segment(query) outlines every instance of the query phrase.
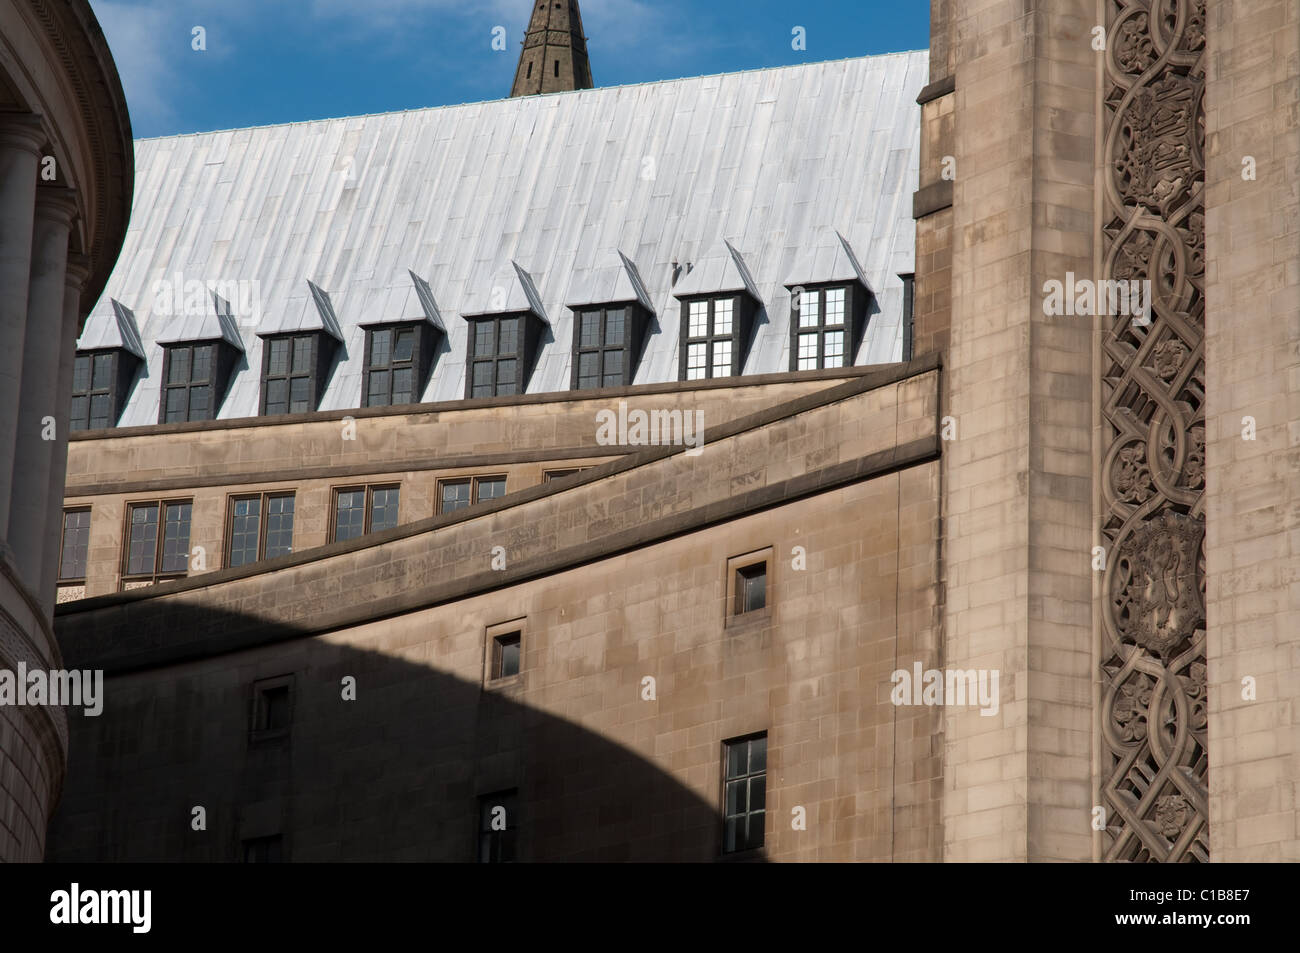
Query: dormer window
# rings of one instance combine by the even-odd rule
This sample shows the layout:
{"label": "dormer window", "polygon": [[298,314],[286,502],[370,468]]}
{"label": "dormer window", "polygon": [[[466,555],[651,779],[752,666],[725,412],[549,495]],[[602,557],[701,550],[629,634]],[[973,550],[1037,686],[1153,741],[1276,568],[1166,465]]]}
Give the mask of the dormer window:
{"label": "dormer window", "polygon": [[572,384],[573,389],[630,386],[636,371],[648,321],[647,312],[635,302],[605,306],[575,309]]}
{"label": "dormer window", "polygon": [[315,412],[318,408],[323,391],[322,383],[332,363],[335,339],[321,332],[312,331],[294,334],[270,334],[262,336],[261,414],[266,416]]}
{"label": "dormer window", "polygon": [[159,423],[214,420],[226,391],[236,359],[236,351],[223,341],[212,340],[197,342],[166,345],[159,417]]}
{"label": "dormer window", "polygon": [[743,346],[748,340],[753,318],[753,308],[749,298],[741,293],[718,296],[682,299],[681,364],[681,379],[690,380],[726,377],[740,374],[744,359]]}
{"label": "dormer window", "polygon": [[807,370],[844,367],[852,363],[858,340],[856,330],[860,322],[854,320],[854,312],[865,309],[865,297],[860,286],[851,284],[798,289],[791,293],[792,370]]}
{"label": "dormer window", "polygon": [[79,351],[74,360],[73,383],[70,416],[70,430],[75,431],[101,429],[115,426],[121,414],[138,362],[136,358],[119,349],[88,352]]}
{"label": "dormer window", "polygon": [[469,325],[466,396],[470,398],[504,396],[525,393],[541,336],[542,325],[540,320],[529,311],[516,314],[496,316],[476,316],[468,319]]}
{"label": "dormer window", "polygon": [[431,367],[435,334],[440,333],[426,321],[366,328],[365,357],[363,372],[363,406],[400,406],[419,402]]}

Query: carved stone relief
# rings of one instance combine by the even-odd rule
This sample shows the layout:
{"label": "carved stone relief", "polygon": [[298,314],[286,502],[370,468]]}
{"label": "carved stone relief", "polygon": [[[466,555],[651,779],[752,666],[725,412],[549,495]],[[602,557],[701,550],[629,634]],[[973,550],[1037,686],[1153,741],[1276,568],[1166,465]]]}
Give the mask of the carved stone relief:
{"label": "carved stone relief", "polygon": [[1103,856],[1109,862],[1198,862],[1209,861],[1206,708],[1204,517],[1205,424],[1204,309],[1204,172],[1205,0],[1106,0],[1108,47],[1104,55],[1103,279],[1150,281],[1150,316],[1107,316],[1101,346],[1103,457],[1101,468],[1102,542],[1108,554],[1104,581],[1101,734],[1103,754],[1102,797],[1106,815]]}

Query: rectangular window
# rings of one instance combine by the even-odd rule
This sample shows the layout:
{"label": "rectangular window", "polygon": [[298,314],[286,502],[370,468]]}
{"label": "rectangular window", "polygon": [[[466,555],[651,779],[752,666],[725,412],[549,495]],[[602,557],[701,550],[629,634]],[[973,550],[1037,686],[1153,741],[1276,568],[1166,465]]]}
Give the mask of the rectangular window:
{"label": "rectangular window", "polygon": [[627,308],[621,306],[599,309],[575,311],[574,358],[574,389],[592,389],[601,387],[624,386],[630,384],[629,373],[631,369],[629,333],[636,324],[629,320]]}
{"label": "rectangular window", "polygon": [[61,551],[59,569],[59,581],[77,582],[85,579],[86,571],[91,509],[64,510]]}
{"label": "rectangular window", "polygon": [[586,466],[565,468],[544,471],[543,476],[543,482],[548,482],[572,475],[583,471],[591,467]]}
{"label": "rectangular window", "polygon": [[250,839],[242,841],[244,863],[283,863],[283,841],[282,834]]}
{"label": "rectangular window", "polygon": [[112,352],[93,353],[78,353],[74,360],[74,374],[70,421],[70,430],[75,431],[106,428],[114,425],[114,367],[115,357]]}
{"label": "rectangular window", "polygon": [[260,680],[253,683],[252,719],[250,737],[253,743],[286,736],[291,729],[294,695],[294,675],[284,675]]}
{"label": "rectangular window", "polygon": [[127,520],[128,524],[124,563],[124,582],[136,583],[160,581],[186,575],[189,563],[192,501],[152,502],[133,503],[128,506]]}
{"label": "rectangular window", "polygon": [[475,504],[504,496],[506,489],[506,477],[502,475],[454,479],[439,481],[438,504],[438,513],[443,514],[463,509]]}
{"label": "rectangular window", "polygon": [[216,343],[167,346],[161,407],[164,423],[210,420],[215,416],[216,370]]}
{"label": "rectangular window", "polygon": [[791,317],[794,336],[792,352],[792,370],[808,370],[843,367],[852,362],[847,346],[847,334],[850,330],[848,313],[849,293],[847,285],[802,291],[796,296],[792,295],[792,306],[797,313]]}
{"label": "rectangular window", "polygon": [[228,517],[227,554],[227,566],[232,568],[283,555],[292,551],[292,540],[295,496],[293,492],[283,493],[270,493],[232,498]]}
{"label": "rectangular window", "polygon": [[762,733],[724,743],[724,765],[723,854],[761,848],[764,843],[767,733]]}
{"label": "rectangular window", "polygon": [[492,642],[491,676],[492,680],[510,677],[518,674],[520,670],[521,638],[521,632],[515,631],[494,636]]}
{"label": "rectangular window", "polygon": [[363,406],[394,406],[418,403],[421,396],[418,392],[421,373],[421,329],[415,324],[366,329],[366,341]]}
{"label": "rectangular window", "polygon": [[342,488],[335,490],[334,529],[333,538],[335,542],[356,538],[367,533],[389,529],[398,525],[398,511],[400,496],[400,487],[395,485]]}
{"label": "rectangular window", "polygon": [[521,324],[524,319],[519,316],[491,318],[475,318],[471,323],[469,360],[470,364],[470,397],[487,397],[511,395],[521,393],[521,367],[525,362]]}
{"label": "rectangular window", "polygon": [[760,610],[766,606],[766,562],[761,562],[737,570],[736,589],[736,614]]}
{"label": "rectangular window", "polygon": [[478,857],[479,863],[511,863],[517,860],[517,790],[513,789],[479,797]]}
{"label": "rectangular window", "polygon": [[693,380],[733,376],[740,371],[737,359],[739,347],[737,312],[738,298],[730,296],[719,298],[687,302],[683,322],[683,375],[686,380]]}
{"label": "rectangular window", "polygon": [[307,413],[315,410],[317,349],[319,333],[314,332],[305,334],[268,336],[263,341],[262,413],[267,416],[291,413]]}

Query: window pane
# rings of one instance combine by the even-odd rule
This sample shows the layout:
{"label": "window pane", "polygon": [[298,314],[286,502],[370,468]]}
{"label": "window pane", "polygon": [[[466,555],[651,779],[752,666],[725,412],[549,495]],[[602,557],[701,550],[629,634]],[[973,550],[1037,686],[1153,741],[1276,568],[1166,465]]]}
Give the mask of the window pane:
{"label": "window pane", "polygon": [[604,386],[619,386],[624,383],[623,372],[623,351],[619,349],[611,349],[604,352],[604,371],[603,382]]}
{"label": "window pane", "polygon": [[162,559],[160,572],[184,572],[188,569],[190,526],[192,505],[189,503],[167,504],[166,509]]}
{"label": "window pane", "polygon": [[309,394],[310,388],[310,380],[305,377],[296,377],[291,379],[290,400],[290,413],[305,413],[311,410]]}
{"label": "window pane", "polygon": [[110,416],[110,410],[111,402],[109,396],[104,394],[96,394],[91,399],[91,408],[89,425],[91,429],[107,428],[111,425]]}
{"label": "window pane", "polygon": [[733,304],[734,298],[718,299],[714,303],[713,335],[727,335],[732,333]]}
{"label": "window pane", "polygon": [[494,352],[492,347],[494,324],[491,320],[479,320],[474,323],[474,356],[491,356]]}
{"label": "window pane", "polygon": [[761,848],[764,842],[764,827],[765,813],[761,811],[751,813],[748,817],[748,835],[746,845],[747,850]]}
{"label": "window pane", "polygon": [[471,397],[488,397],[494,394],[494,383],[493,379],[494,367],[493,362],[476,362],[473,366],[473,381]]}
{"label": "window pane", "polygon": [[398,523],[399,487],[372,490],[372,508],[371,531],[379,531],[395,527]]}
{"label": "window pane", "polygon": [[729,817],[746,812],[747,808],[746,786],[747,782],[741,780],[726,782],[725,803],[725,815]]}
{"label": "window pane", "polygon": [[826,296],[826,312],[824,324],[837,326],[844,324],[845,306],[845,291],[842,287],[835,289],[829,289],[825,292]]}
{"label": "window pane", "polygon": [[196,385],[189,388],[189,420],[196,421],[210,419],[210,387],[206,385]]}
{"label": "window pane", "polygon": [[688,380],[707,378],[707,344],[688,344],[687,375]]}
{"label": "window pane", "polygon": [[291,494],[270,496],[267,502],[267,514],[265,556],[269,559],[292,552],[292,540],[295,496]]}
{"label": "window pane", "polygon": [[765,771],[766,767],[766,735],[751,740],[749,744],[750,751],[749,770],[750,774]]}
{"label": "window pane", "polygon": [[83,579],[85,575],[88,547],[90,510],[64,512],[63,541],[59,575],[59,579]]}
{"label": "window pane", "polygon": [[369,375],[369,385],[367,401],[367,406],[384,406],[390,404],[390,394],[389,387],[390,381],[389,370],[372,370]]}
{"label": "window pane", "polygon": [[731,362],[732,352],[732,341],[714,341],[713,346],[713,364],[712,377],[725,377],[732,375],[732,366]]}
{"label": "window pane", "polygon": [[817,369],[817,351],[818,333],[812,333],[798,334],[798,370]]}
{"label": "window pane", "polygon": [[232,514],[228,561],[228,566],[235,567],[255,562],[258,556],[261,498],[235,500],[232,505]]}
{"label": "window pane", "polygon": [[798,327],[817,327],[819,318],[818,291],[805,291],[800,294]]}
{"label": "window pane", "polygon": [[587,389],[596,388],[601,385],[600,352],[586,352],[578,354],[579,366],[578,389]]}
{"label": "window pane", "polygon": [[293,339],[293,373],[310,373],[311,367],[312,340],[310,336],[300,336]]}
{"label": "window pane", "polygon": [[392,404],[399,405],[414,403],[416,398],[412,391],[413,377],[413,371],[411,367],[398,368],[393,371]]}
{"label": "window pane", "polygon": [[517,354],[518,342],[518,330],[519,318],[504,318],[500,320],[500,324],[497,354],[511,356]]}
{"label": "window pane", "polygon": [[603,343],[606,347],[612,345],[619,346],[624,345],[625,315],[624,309],[612,309],[606,312],[605,321],[605,331]]}
{"label": "window pane", "polygon": [[579,345],[584,348],[600,346],[600,311],[589,311],[579,313],[580,329]]}
{"label": "window pane", "polygon": [[844,365],[844,331],[827,331],[824,336],[825,358],[824,366],[829,368],[834,367],[840,367]]}
{"label": "window pane", "polygon": [[212,345],[194,346],[193,353],[193,364],[190,378],[191,382],[210,382]]}
{"label": "window pane", "polygon": [[131,506],[131,526],[128,547],[128,574],[153,573],[156,553],[158,522],[158,504],[146,504]]}
{"label": "window pane", "polygon": [[183,384],[188,382],[190,367],[190,347],[176,347],[169,349],[168,374],[168,384]]}
{"label": "window pane", "polygon": [[411,329],[404,329],[396,332],[392,360],[406,362],[412,360],[414,346],[415,332]]}
{"label": "window pane", "polygon": [[74,372],[73,391],[83,393],[90,389],[91,367],[91,357],[86,355],[78,355],[74,361]]}
{"label": "window pane", "polygon": [[280,377],[280,379],[268,379],[267,384],[267,415],[282,414],[288,411],[288,381]]}
{"label": "window pane", "polygon": [[506,479],[502,477],[497,478],[482,478],[477,480],[477,500],[480,502],[501,497],[505,494]]}
{"label": "window pane", "polygon": [[470,505],[470,483],[467,479],[463,481],[447,482],[442,483],[441,512],[446,513],[465,508]]}
{"label": "window pane", "polygon": [[281,338],[274,338],[267,341],[269,347],[268,364],[268,375],[282,375],[287,374],[289,342]]}
{"label": "window pane", "polygon": [[335,541],[348,540],[361,536],[364,532],[365,490],[340,491],[336,497]]}
{"label": "window pane", "polygon": [[387,366],[390,359],[390,329],[376,329],[371,332],[370,362],[371,366]]}
{"label": "window pane", "polygon": [[520,639],[518,634],[499,637],[496,641],[495,650],[497,654],[495,677],[502,678],[508,677],[518,674],[520,670]]}
{"label": "window pane", "polygon": [[516,374],[516,360],[501,360],[497,362],[497,395],[511,395],[517,393]]}
{"label": "window pane", "polygon": [[689,304],[689,324],[688,333],[689,337],[702,337],[708,335],[708,301],[696,301]]}
{"label": "window pane", "polygon": [[72,398],[70,416],[70,430],[86,430],[89,426],[89,398],[85,396],[76,396]]}
{"label": "window pane", "polygon": [[737,743],[732,743],[727,746],[727,754],[726,775],[727,779],[743,777],[746,773],[747,761],[747,749],[745,741]]}
{"label": "window pane", "polygon": [[186,421],[188,408],[188,390],[182,386],[167,389],[166,422]]}
{"label": "window pane", "polygon": [[103,354],[94,356],[93,367],[93,390],[107,390],[111,385],[113,361],[113,356],[108,354]]}

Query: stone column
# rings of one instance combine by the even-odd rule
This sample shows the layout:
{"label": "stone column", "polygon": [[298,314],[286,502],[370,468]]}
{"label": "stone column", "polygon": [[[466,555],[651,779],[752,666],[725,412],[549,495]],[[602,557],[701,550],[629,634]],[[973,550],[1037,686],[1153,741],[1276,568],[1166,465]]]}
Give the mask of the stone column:
{"label": "stone column", "polygon": [[63,333],[66,269],[70,231],[78,207],[72,190],[61,188],[37,189],[33,227],[26,330],[21,351],[23,371],[12,469],[9,520],[6,536],[21,579],[36,593],[41,583],[44,550],[51,544],[44,537],[47,501],[53,496],[62,499],[60,487],[51,487],[51,465],[55,444],[66,441],[67,435],[52,427],[60,409],[57,398],[59,354]]}
{"label": "stone column", "polygon": [[60,439],[51,445],[52,452],[48,482],[50,497],[45,508],[45,525],[43,538],[46,542],[46,549],[42,557],[41,578],[38,595],[43,606],[51,613],[56,600],[61,536],[63,491],[66,481],[71,389],[76,343],[81,323],[81,297],[83,286],[90,273],[90,259],[81,255],[70,255],[67,262],[60,345],[58,356],[57,380],[53,414]]}
{"label": "stone column", "polygon": [[[19,405],[23,345],[26,323],[36,186],[40,153],[45,137],[39,118],[29,115],[0,116],[0,408],[6,408],[0,415],[0,460],[10,461],[14,459],[19,418],[15,412]],[[10,465],[0,465],[0,529],[8,526],[12,486]]]}

